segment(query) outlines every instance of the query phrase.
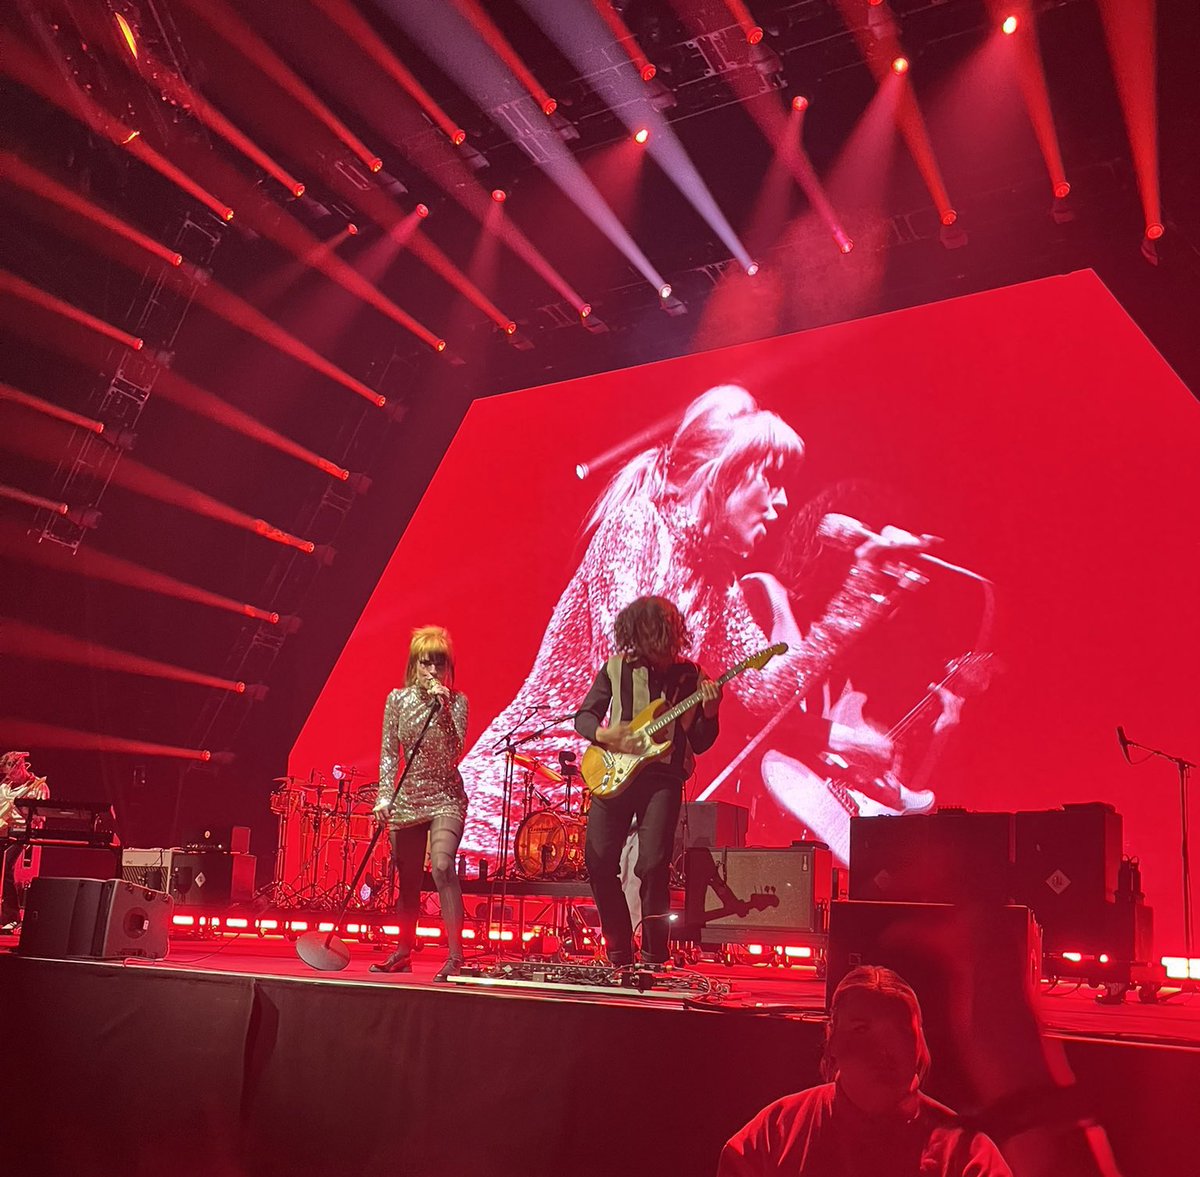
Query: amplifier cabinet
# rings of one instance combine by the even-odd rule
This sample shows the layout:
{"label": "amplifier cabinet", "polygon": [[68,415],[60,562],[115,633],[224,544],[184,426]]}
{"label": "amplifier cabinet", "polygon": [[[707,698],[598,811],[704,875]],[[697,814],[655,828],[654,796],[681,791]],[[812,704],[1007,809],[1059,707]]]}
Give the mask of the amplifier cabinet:
{"label": "amplifier cabinet", "polygon": [[788,848],[770,849],[697,848],[686,851],[685,921],[688,933],[703,945],[780,941],[791,935],[823,935],[832,887],[832,853],[824,845],[799,845]]}
{"label": "amplifier cabinet", "polygon": [[170,870],[171,878],[170,893],[177,903],[191,905],[225,905],[250,901],[253,897],[255,888],[256,856],[245,854],[227,854],[213,851],[195,852],[173,851]]}
{"label": "amplifier cabinet", "polygon": [[122,852],[121,873],[123,880],[136,886],[141,886],[160,891],[169,892],[170,888],[173,855],[178,852],[171,849],[157,848],[124,848]]}

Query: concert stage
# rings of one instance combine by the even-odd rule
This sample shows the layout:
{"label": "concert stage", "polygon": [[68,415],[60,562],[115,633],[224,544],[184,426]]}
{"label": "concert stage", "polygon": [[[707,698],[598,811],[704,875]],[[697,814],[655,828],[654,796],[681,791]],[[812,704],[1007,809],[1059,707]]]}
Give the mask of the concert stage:
{"label": "concert stage", "polygon": [[[652,991],[574,992],[431,981],[442,955],[426,947],[409,975],[376,975],[367,970],[383,953],[358,944],[344,973],[314,974],[284,941],[173,940],[169,959],[155,965],[39,960],[0,953],[0,972],[8,1095],[0,1104],[5,1147],[27,1173],[86,1175],[402,1174],[407,1177],[713,1174],[721,1143],[764,1103],[816,1081],[823,1031],[823,986],[811,968],[696,966],[709,983],[731,986],[730,1001],[711,1004]],[[1200,1088],[1200,1002],[1179,994],[1158,1005],[1096,1006],[1090,990],[1042,987],[1041,1013],[1052,1033],[1062,1038],[1079,1080],[1101,1109],[1125,1177],[1151,1177],[1189,1170],[1196,1089]],[[955,1092],[937,1087],[936,1059],[929,1092],[955,1104]]]}

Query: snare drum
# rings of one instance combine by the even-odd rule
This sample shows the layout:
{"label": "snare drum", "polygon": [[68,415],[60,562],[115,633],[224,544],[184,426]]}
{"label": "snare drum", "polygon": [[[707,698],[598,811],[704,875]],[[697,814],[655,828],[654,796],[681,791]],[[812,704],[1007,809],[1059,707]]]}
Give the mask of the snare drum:
{"label": "snare drum", "polygon": [[533,813],[522,822],[516,833],[514,852],[516,868],[523,877],[531,879],[570,879],[583,877],[586,823],[579,817],[546,810]]}

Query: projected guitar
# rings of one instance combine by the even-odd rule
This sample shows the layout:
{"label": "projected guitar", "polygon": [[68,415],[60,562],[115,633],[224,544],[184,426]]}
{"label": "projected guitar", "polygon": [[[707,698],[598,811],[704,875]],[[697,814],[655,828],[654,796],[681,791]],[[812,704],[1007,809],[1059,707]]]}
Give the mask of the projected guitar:
{"label": "projected guitar", "polygon": [[[646,764],[667,754],[674,743],[670,737],[660,742],[654,741],[654,735],[678,719],[702,699],[698,690],[668,709],[664,698],[655,700],[635,716],[630,726],[633,733],[644,732],[651,742],[646,752],[639,754],[624,753],[592,744],[584,754],[581,764],[581,774],[593,795],[603,797],[616,795],[626,787]],[[722,686],[748,669],[762,669],[774,656],[787,653],[787,643],[778,643],[756,652],[725,671],[716,681],[718,686]]]}

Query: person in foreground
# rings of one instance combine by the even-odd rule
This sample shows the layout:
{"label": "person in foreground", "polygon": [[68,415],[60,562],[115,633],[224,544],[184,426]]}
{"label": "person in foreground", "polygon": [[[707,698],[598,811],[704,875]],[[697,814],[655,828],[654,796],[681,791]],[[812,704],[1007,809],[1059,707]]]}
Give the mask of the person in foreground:
{"label": "person in foreground", "polygon": [[680,812],[683,785],[694,769],[695,755],[710,749],[718,734],[721,691],[696,664],[681,657],[690,640],[684,619],[675,605],[661,596],[638,597],[618,613],[613,627],[617,653],[602,665],[574,721],[577,732],[600,747],[637,756],[649,750],[651,737],[630,722],[655,699],[664,699],[670,707],[699,691],[701,701],[663,730],[659,742],[673,740],[669,752],[646,763],[621,791],[609,796],[594,796],[589,813],[585,858],[611,964],[618,967],[632,965],[634,929],[619,875],[621,853],[635,817],[637,822],[637,863],[634,871],[640,883],[643,963],[665,965],[668,956],[669,874],[674,835]]}
{"label": "person in foreground", "polygon": [[718,1177],[764,1177],[769,1174],[793,1174],[805,1177],[989,1177],[1011,1177],[1009,1168],[990,1138],[965,1126],[951,1110],[922,1093],[920,1086],[930,1064],[919,1003],[911,987],[892,969],[864,965],[849,972],[836,989],[831,1006],[823,1067],[826,1083],[785,1097],[766,1107],[726,1143],[719,1162]]}
{"label": "person in foreground", "polygon": [[[453,687],[455,662],[451,637],[443,627],[427,626],[413,631],[403,688],[391,690],[385,704],[378,793],[374,811],[377,820],[388,824],[397,880],[398,948],[385,962],[370,966],[373,972],[410,972],[428,841],[432,877],[439,895],[448,944],[448,960],[434,978],[441,981],[461,970],[463,911],[461,889],[455,869],[455,855],[464,828],[467,800],[458,764],[464,750],[468,716],[468,697]],[[413,751],[428,718],[428,726],[418,752]],[[408,766],[401,789],[398,785],[402,763]]]}

